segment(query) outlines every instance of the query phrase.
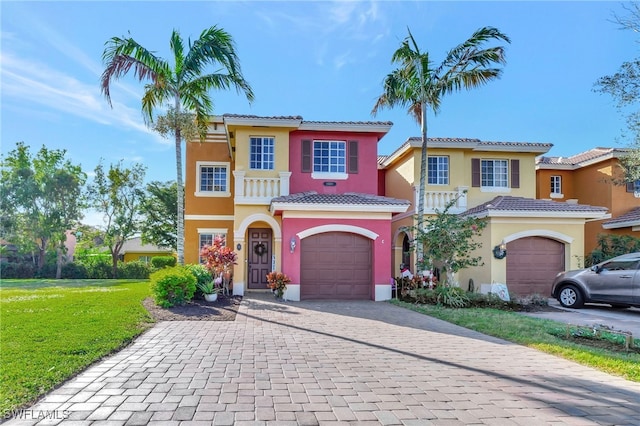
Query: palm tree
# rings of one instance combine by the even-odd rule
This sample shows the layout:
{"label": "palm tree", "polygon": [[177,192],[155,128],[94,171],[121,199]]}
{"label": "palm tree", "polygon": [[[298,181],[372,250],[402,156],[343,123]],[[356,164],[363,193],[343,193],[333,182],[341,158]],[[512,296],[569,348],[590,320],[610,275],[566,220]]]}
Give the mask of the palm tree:
{"label": "palm tree", "polygon": [[[471,37],[448,52],[444,60],[435,68],[428,52],[421,52],[409,28],[409,34],[392,56],[392,63],[400,66],[385,77],[383,85],[383,92],[377,100],[371,114],[376,115],[379,109],[400,106],[408,108],[408,113],[415,118],[421,126],[422,149],[417,218],[418,231],[422,230],[424,218],[425,184],[427,172],[427,109],[431,108],[434,113],[439,112],[442,96],[463,89],[471,89],[485,84],[489,81],[500,77],[502,70],[493,66],[506,63],[504,46],[496,46],[482,49],[482,45],[489,40],[496,39],[510,43],[510,39],[494,27],[483,27],[474,32]],[[422,249],[418,244],[416,248],[419,266],[423,268]]]}
{"label": "palm tree", "polygon": [[[254,98],[252,89],[243,77],[232,37],[223,30],[213,26],[203,31],[198,39],[193,42],[189,39],[187,53],[179,31],[173,30],[170,41],[170,48],[173,55],[173,64],[159,57],[139,44],[132,38],[113,37],[105,43],[105,49],[102,56],[105,68],[101,78],[101,90],[112,107],[110,85],[112,81],[124,76],[133,68],[134,76],[140,81],[146,81],[144,94],[142,98],[142,111],[147,124],[152,123],[154,110],[164,104],[170,108],[164,122],[164,128],[156,129],[163,134],[172,133],[175,137],[175,147],[177,178],[177,202],[178,218],[177,241],[178,264],[184,264],[184,210],[182,168],[182,140],[198,134],[201,141],[206,137],[208,117],[213,112],[213,102],[209,93],[211,89],[228,89],[234,86],[238,93],[243,92],[250,103]],[[204,74],[208,65],[213,68],[213,72]]]}

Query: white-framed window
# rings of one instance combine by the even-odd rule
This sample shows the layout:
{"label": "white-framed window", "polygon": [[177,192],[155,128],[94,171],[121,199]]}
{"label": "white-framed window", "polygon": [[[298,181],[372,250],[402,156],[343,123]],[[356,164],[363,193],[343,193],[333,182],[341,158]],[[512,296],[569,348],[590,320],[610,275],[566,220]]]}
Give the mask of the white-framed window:
{"label": "white-framed window", "polygon": [[142,262],[146,264],[150,264],[151,260],[151,256],[140,255],[142,256],[138,256],[138,261]]}
{"label": "white-framed window", "polygon": [[508,160],[481,160],[481,187],[508,188]]}
{"label": "white-framed window", "polygon": [[562,193],[562,177],[558,175],[553,175],[550,177],[550,181],[551,197],[554,198],[560,198],[563,196]]}
{"label": "white-framed window", "polygon": [[230,164],[225,162],[203,162],[199,161],[196,165],[196,178],[197,186],[195,195],[203,197],[226,197],[230,196]]}
{"label": "white-framed window", "polygon": [[250,137],[250,169],[257,170],[274,170],[274,137]]}
{"label": "white-framed window", "polygon": [[428,156],[428,185],[449,185],[449,156]]}
{"label": "white-framed window", "polygon": [[313,173],[346,174],[346,141],[313,141]]}
{"label": "white-framed window", "polygon": [[[226,245],[227,229],[209,228],[198,228],[198,236],[199,234],[198,242],[199,240],[198,252],[199,254],[203,247],[208,245],[212,245],[215,238],[220,238],[224,241],[224,245]],[[200,263],[204,263],[204,259],[199,256]]]}

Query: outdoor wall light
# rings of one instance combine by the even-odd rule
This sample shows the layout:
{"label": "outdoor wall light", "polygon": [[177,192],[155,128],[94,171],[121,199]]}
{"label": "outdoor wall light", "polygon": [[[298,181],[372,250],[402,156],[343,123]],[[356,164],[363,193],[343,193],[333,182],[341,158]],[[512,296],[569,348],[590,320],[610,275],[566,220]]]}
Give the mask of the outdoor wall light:
{"label": "outdoor wall light", "polygon": [[502,259],[506,257],[507,253],[506,245],[503,240],[500,244],[495,246],[493,250],[493,256],[497,259]]}
{"label": "outdoor wall light", "polygon": [[290,252],[293,253],[295,249],[296,245],[296,240],[295,236],[292,236],[290,242]]}
{"label": "outdoor wall light", "polygon": [[240,251],[242,247],[242,246],[239,242],[236,247],[238,251]]}

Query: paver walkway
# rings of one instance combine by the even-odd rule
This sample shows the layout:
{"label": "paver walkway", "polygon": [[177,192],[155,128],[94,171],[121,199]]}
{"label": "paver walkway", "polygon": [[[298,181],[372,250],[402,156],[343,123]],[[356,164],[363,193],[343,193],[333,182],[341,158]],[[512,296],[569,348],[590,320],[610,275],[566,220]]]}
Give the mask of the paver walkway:
{"label": "paver walkway", "polygon": [[[30,415],[53,413],[67,425],[212,425],[404,424],[409,425],[640,425],[640,385],[546,354],[471,331],[385,303],[365,302],[277,302],[268,296],[249,294],[243,301],[235,322],[161,322],[136,340],[131,346],[94,366],[55,391],[33,407]],[[13,420],[6,424],[57,424],[60,420]]]}

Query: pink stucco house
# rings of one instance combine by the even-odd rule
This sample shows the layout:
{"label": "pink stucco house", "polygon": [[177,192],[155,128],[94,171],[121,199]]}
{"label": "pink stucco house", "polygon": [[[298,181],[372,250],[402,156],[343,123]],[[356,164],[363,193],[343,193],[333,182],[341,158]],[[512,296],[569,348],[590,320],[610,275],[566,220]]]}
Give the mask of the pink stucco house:
{"label": "pink stucco house", "polygon": [[266,274],[273,270],[285,272],[291,279],[284,297],[291,300],[332,299],[356,299],[385,300],[391,298],[391,220],[393,215],[406,212],[410,201],[378,195],[377,145],[391,127],[391,122],[342,122],[306,121],[298,116],[263,117],[247,115],[223,115],[212,120],[210,134],[205,142],[188,142],[186,151],[187,165],[185,215],[185,258],[187,262],[196,262],[199,248],[216,235],[224,235],[228,245],[232,245],[239,255],[239,261],[234,270],[233,294],[266,289]]}

